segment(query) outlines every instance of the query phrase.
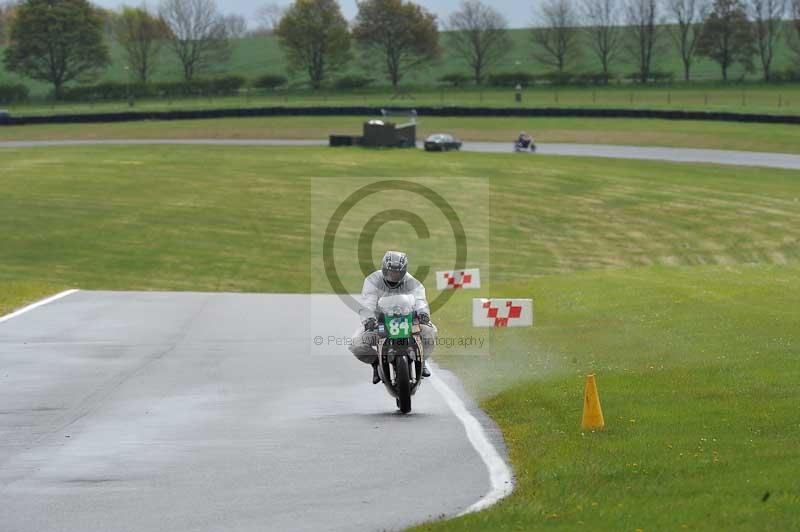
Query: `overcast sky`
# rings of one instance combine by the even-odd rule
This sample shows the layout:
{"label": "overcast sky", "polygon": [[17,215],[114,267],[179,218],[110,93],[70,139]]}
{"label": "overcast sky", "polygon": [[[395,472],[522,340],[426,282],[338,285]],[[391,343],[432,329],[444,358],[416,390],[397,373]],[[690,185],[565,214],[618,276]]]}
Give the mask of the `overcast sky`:
{"label": "overcast sky", "polygon": [[[529,24],[532,17],[532,3],[523,1],[501,0],[485,1],[502,12],[508,21],[511,27],[523,27]],[[265,3],[276,3],[280,5],[290,5],[292,0],[217,0],[221,10],[227,14],[239,14],[246,17],[251,26],[255,26],[253,18],[259,6]],[[446,20],[450,13],[458,9],[461,0],[423,0],[416,2],[437,15],[440,21]],[[122,5],[130,5],[137,6],[141,4],[142,0],[92,0],[92,3],[109,8],[116,8]],[[348,20],[352,20],[357,12],[355,0],[339,0],[344,15]],[[158,4],[157,0],[147,0],[146,4],[153,8]]]}

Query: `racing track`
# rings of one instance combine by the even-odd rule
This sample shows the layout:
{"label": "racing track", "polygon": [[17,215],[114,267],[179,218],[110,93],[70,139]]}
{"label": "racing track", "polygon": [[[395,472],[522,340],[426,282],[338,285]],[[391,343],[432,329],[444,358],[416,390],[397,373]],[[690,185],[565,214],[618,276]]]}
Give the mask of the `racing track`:
{"label": "racing track", "polygon": [[[671,162],[698,163],[779,168],[784,169],[800,169],[800,155],[742,151],[680,148],[642,147],[609,145],[559,144],[538,144],[538,153],[545,155],[552,155],[666,161]],[[96,145],[195,145],[262,146],[284,147],[289,146],[320,146],[327,145],[327,141],[317,140],[263,140],[231,139],[195,139],[191,140],[171,139],[135,140],[76,140],[54,141],[0,141],[0,148],[46,147]],[[482,142],[464,142],[463,151],[491,153],[506,153],[511,152],[512,143]]]}
{"label": "racing track", "polygon": [[[355,360],[343,345],[328,344],[328,336],[350,337],[359,320],[336,296],[107,292],[77,292],[0,323],[0,529],[4,532],[43,531],[377,530],[396,529],[429,519],[463,512],[491,491],[488,465],[506,470],[492,476],[496,482],[509,473],[499,454],[487,462],[475,449],[503,449],[500,433],[471,403],[456,396],[459,383],[439,367],[414,399],[413,415],[401,416],[382,387],[371,385],[371,369]],[[465,436],[465,425],[479,422],[487,429],[488,440],[475,442],[475,426]],[[511,489],[510,476],[504,482],[491,496],[499,496]],[[314,345],[317,335],[325,339],[323,346]]]}

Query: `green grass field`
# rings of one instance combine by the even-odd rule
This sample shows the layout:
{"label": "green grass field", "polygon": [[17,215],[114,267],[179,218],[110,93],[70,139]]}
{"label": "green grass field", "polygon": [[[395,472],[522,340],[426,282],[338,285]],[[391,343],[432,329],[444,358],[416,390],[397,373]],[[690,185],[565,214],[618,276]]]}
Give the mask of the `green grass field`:
{"label": "green grass field", "polygon": [[[537,322],[535,328],[495,331],[491,356],[463,356],[442,350],[436,359],[458,373],[504,431],[519,484],[512,496],[484,513],[423,527],[444,530],[619,529],[786,530],[796,528],[800,493],[793,465],[800,457],[796,403],[800,245],[800,172],[647,162],[457,153],[434,156],[420,152],[222,147],[131,146],[1,150],[0,243],[0,299],[7,307],[22,304],[6,287],[47,285],[93,289],[214,290],[304,293],[311,287],[311,193],[337,195],[324,187],[325,178],[373,179],[382,177],[488,179],[489,197],[475,197],[463,190],[454,202],[459,210],[476,201],[489,204],[489,260],[491,295],[535,298]],[[605,432],[583,434],[579,427],[584,375],[596,372],[607,425]],[[460,293],[433,318],[450,334],[470,331],[462,309],[473,293]],[[388,241],[380,232],[375,253]],[[349,272],[347,282],[356,282],[359,272]],[[37,287],[26,300],[41,296]],[[416,241],[408,237],[412,257]]]}
{"label": "green grass field", "polygon": [[[623,119],[535,118],[448,118],[422,117],[419,121],[418,139],[435,132],[451,132],[463,140],[513,142],[520,130],[528,131],[540,142],[607,144],[722,149],[787,153],[798,153],[800,149],[800,127],[792,125],[747,124],[727,122],[682,121]],[[82,125],[71,124],[0,127],[0,141],[29,140],[146,139],[325,139],[331,134],[360,134],[364,117],[281,117],[174,121],[152,121]]]}

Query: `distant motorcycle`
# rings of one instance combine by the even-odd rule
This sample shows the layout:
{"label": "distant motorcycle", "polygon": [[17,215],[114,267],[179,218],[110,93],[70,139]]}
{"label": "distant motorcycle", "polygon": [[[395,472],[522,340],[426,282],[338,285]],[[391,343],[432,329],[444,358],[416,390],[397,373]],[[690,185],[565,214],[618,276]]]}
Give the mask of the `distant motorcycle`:
{"label": "distant motorcycle", "polygon": [[534,140],[529,138],[527,139],[519,139],[515,142],[514,149],[514,153],[528,152],[535,153],[537,149],[536,144],[532,141]]}
{"label": "distant motorcycle", "polygon": [[397,407],[404,414],[411,412],[411,398],[418,390],[422,381],[422,371],[424,356],[423,344],[420,333],[420,324],[417,314],[413,309],[416,300],[412,294],[383,296],[378,303],[378,372],[389,394],[396,398]]}

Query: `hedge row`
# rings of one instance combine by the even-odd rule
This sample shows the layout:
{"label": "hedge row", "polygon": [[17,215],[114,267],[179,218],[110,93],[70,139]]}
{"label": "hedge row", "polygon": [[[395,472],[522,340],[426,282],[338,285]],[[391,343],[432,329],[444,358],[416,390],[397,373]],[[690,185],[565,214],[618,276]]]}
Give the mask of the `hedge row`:
{"label": "hedge row", "polygon": [[146,84],[138,83],[105,82],[94,85],[84,85],[64,88],[58,98],[64,101],[79,102],[113,100],[123,100],[130,97],[141,98],[153,97],[172,98],[195,96],[220,96],[235,95],[248,82],[244,77],[232,75],[219,78],[211,79],[174,82],[166,82]]}
{"label": "hedge row", "polygon": [[[567,117],[590,118],[641,118],[683,120],[702,120],[735,122],[800,124],[800,115],[768,115],[694,111],[669,111],[624,109],[492,108],[455,107],[416,107],[418,116],[458,117]],[[151,120],[174,120],[243,117],[288,116],[380,116],[382,109],[369,107],[266,107],[262,108],[202,110],[195,111],[135,112],[16,117],[0,115],[0,124],[5,125],[72,123],[94,123]]]}
{"label": "hedge row", "polygon": [[[608,74],[601,72],[586,72],[582,73],[560,72],[551,72],[536,76],[527,72],[517,71],[519,72],[502,72],[489,75],[487,81],[490,86],[501,87],[515,87],[519,85],[525,88],[538,83],[554,86],[598,86],[621,82],[624,79],[614,74]],[[646,81],[650,83],[670,83],[674,81],[674,76],[672,72],[652,71]],[[453,79],[464,80],[465,75],[451,74],[440,79],[440,81],[449,82]],[[639,82],[641,77],[638,72],[625,75],[624,80],[635,82]]]}
{"label": "hedge row", "polygon": [[24,102],[28,99],[29,91],[25,85],[19,84],[0,84],[0,104],[8,104]]}

